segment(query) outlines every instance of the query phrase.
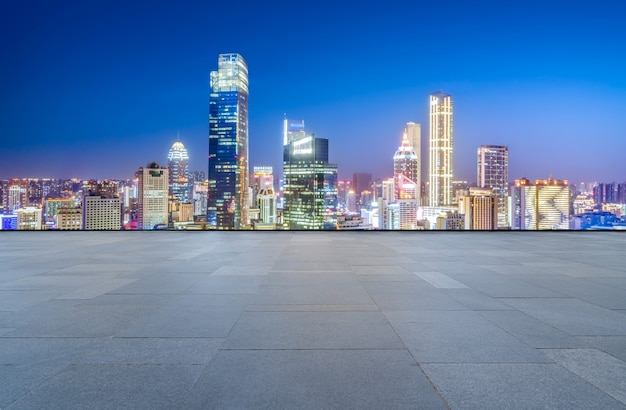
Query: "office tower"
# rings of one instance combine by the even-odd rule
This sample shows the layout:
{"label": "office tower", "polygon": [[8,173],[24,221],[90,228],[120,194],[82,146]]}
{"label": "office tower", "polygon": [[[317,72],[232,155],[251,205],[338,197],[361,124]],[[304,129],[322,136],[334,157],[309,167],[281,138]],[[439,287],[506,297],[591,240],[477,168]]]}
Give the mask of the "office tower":
{"label": "office tower", "polygon": [[491,188],[494,196],[498,199],[498,222],[497,227],[501,229],[505,229],[509,227],[508,206],[509,187],[508,186],[508,146],[483,145],[477,149],[477,186],[483,188]]}
{"label": "office tower", "polygon": [[[334,223],[337,204],[337,165],[328,163],[328,139],[317,138],[313,135],[306,134],[304,130],[286,141],[288,141],[283,150],[284,202],[283,218],[286,229],[313,230],[330,229]],[[288,135],[287,130],[284,135]]]}
{"label": "office tower", "polygon": [[295,139],[303,138],[306,136],[304,128],[304,120],[288,120],[285,115],[283,126],[283,146],[285,146]]}
{"label": "office tower", "polygon": [[459,197],[459,213],[465,215],[464,229],[469,230],[496,230],[498,226],[499,197],[495,195],[491,188],[483,188],[473,187],[469,189],[469,195]]}
{"label": "office tower", "polygon": [[17,230],[42,230],[42,209],[37,207],[26,207],[24,208],[16,209],[14,212],[17,217]]}
{"label": "office tower", "polygon": [[248,210],[249,196],[248,121],[248,67],[243,57],[236,53],[218,55],[218,71],[212,71],[210,75],[209,128],[209,141],[207,223],[211,228],[223,230],[246,229],[249,224]]}
{"label": "office tower", "polygon": [[189,158],[187,150],[181,141],[176,141],[171,147],[168,154],[169,194],[170,200],[183,203],[191,203],[189,177],[189,170],[188,168]]}
{"label": "office tower", "polygon": [[157,162],[147,163],[146,168],[140,167],[135,175],[138,179],[138,229],[147,230],[156,229],[168,224],[168,169],[160,166]]}
{"label": "office tower", "polygon": [[421,124],[413,122],[407,122],[404,132],[407,136],[410,144],[417,157],[417,169],[416,174],[414,180],[418,188],[417,193],[417,199],[418,205],[422,205],[422,194],[421,196],[422,188],[422,176],[421,170],[423,162],[421,151]]}
{"label": "office tower", "polygon": [[120,230],[122,226],[122,205],[115,186],[116,185],[106,181],[99,183],[95,181],[90,181],[83,189],[82,216],[82,230]]}
{"label": "office tower", "polygon": [[452,185],[453,175],[453,102],[451,96],[442,92],[438,91],[430,95],[429,138],[429,205],[434,206],[448,205],[453,203],[453,189]]}
{"label": "office tower", "polygon": [[551,178],[544,180],[536,180],[533,185],[528,179],[524,178],[515,181],[515,185],[511,188],[512,194],[512,221],[511,225],[512,229],[531,230],[542,230],[569,229],[570,205],[570,188],[567,180],[555,180]]}

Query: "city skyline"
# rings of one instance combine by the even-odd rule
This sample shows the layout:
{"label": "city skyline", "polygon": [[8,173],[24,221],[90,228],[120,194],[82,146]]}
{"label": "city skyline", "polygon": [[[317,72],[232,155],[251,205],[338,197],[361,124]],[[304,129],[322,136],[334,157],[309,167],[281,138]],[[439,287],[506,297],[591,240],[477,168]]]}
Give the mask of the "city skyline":
{"label": "city skyline", "polygon": [[[344,5],[328,5],[334,13],[325,14],[324,5],[289,8],[254,5],[242,10],[242,29],[228,37],[215,37],[218,29],[206,21],[205,14],[217,20],[227,6],[191,4],[170,8],[158,4],[149,10],[111,2],[86,5],[63,2],[54,6],[42,4],[38,13],[29,13],[22,4],[2,4],[3,15],[11,17],[2,28],[2,50],[9,63],[0,68],[7,89],[1,98],[0,130],[4,135],[4,156],[0,168],[1,178],[131,178],[136,167],[151,161],[163,162],[178,130],[190,155],[190,170],[206,170],[209,76],[216,55],[235,51],[245,56],[250,68],[250,165],[269,165],[281,170],[281,121],[284,116],[307,119],[309,132],[330,140],[330,155],[338,165],[339,179],[347,179],[355,172],[371,172],[376,179],[392,175],[393,161],[377,161],[379,152],[395,152],[407,121],[428,125],[428,95],[438,89],[455,96],[455,179],[474,181],[476,148],[482,145],[502,145],[510,147],[510,181],[519,178],[539,179],[549,175],[573,181],[620,181],[624,179],[618,147],[625,134],[626,58],[618,51],[625,29],[615,14],[604,11],[616,2],[588,10],[573,5],[565,11],[554,4],[531,3],[513,11],[501,5],[451,3],[445,7],[445,31],[438,20],[412,22],[403,16],[418,12],[427,17],[444,11],[443,6],[396,3],[367,11]],[[324,27],[323,34],[293,29],[287,37],[277,22],[298,16],[302,24]],[[428,41],[436,32],[444,50]],[[275,57],[286,52],[292,64]],[[435,52],[437,63],[425,57]]]}

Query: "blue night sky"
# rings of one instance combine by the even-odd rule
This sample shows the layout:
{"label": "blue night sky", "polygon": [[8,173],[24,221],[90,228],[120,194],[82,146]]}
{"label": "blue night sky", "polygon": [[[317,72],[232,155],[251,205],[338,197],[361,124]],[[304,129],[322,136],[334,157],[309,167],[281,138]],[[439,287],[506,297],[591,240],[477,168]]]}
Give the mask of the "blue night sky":
{"label": "blue night sky", "polygon": [[154,160],[166,164],[167,152],[179,133],[191,156],[191,170],[207,170],[209,72],[216,69],[218,53],[240,52],[249,64],[250,98],[249,103],[250,165],[271,165],[281,173],[283,112],[292,119],[304,119],[308,131],[330,140],[330,161],[338,164],[341,179],[351,179],[352,172],[371,172],[376,178],[392,175],[392,156],[400,144],[403,127],[408,120],[422,123],[422,146],[427,147],[428,94],[439,89],[454,96],[455,179],[475,180],[476,148],[483,144],[509,145],[511,180],[526,177],[608,182],[626,180],[625,155],[626,113],[626,8],[621,1],[525,1],[514,4],[504,1],[458,1],[312,2],[187,2],[183,4],[150,2],[3,0],[0,5],[1,78],[0,109],[0,179],[23,177],[131,178],[138,167]]}

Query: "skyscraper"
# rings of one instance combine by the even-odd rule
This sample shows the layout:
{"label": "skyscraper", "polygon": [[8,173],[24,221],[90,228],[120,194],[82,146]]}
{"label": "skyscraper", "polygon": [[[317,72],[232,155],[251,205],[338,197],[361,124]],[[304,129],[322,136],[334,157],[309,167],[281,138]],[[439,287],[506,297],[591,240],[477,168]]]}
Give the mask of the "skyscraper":
{"label": "skyscraper", "polygon": [[169,192],[169,196],[172,201],[184,203],[190,203],[191,199],[190,193],[189,172],[188,166],[189,160],[188,152],[182,142],[176,141],[171,147],[168,154]]}
{"label": "skyscraper", "polygon": [[440,91],[430,94],[429,137],[429,206],[435,206],[450,205],[453,201],[453,189],[452,185],[453,175],[453,102],[451,96]]}
{"label": "skyscraper", "polygon": [[402,143],[396,152],[393,159],[394,165],[394,178],[396,189],[397,200],[400,208],[400,229],[415,229],[417,212],[418,200],[420,189],[415,180],[418,174],[418,158],[408,138],[407,133],[404,133]]}
{"label": "skyscraper", "polygon": [[211,87],[209,107],[209,149],[207,222],[210,227],[223,230],[244,229],[249,225],[248,209],[249,199],[248,120],[248,67],[243,57],[236,53],[218,55],[218,71],[211,71],[210,82]]}
{"label": "skyscraper", "polygon": [[[335,216],[337,205],[337,165],[328,163],[328,139],[317,138],[313,135],[308,135],[303,131],[286,140],[288,141],[283,150],[284,204],[283,215],[285,227],[288,229],[307,230],[331,229],[332,221]],[[285,128],[289,123],[285,121]],[[288,135],[287,129],[284,135]]]}
{"label": "skyscraper", "polygon": [[498,220],[497,227],[503,229],[509,227],[508,216],[508,146],[483,145],[477,149],[477,186],[483,188],[491,188],[494,196],[498,201]]}
{"label": "skyscraper", "polygon": [[423,164],[423,160],[421,152],[421,124],[413,122],[407,122],[406,126],[404,131],[407,136],[409,140],[410,144],[413,148],[417,157],[417,172],[414,180],[418,188],[417,191],[417,199],[418,205],[421,205],[421,198],[422,174],[421,169]]}
{"label": "skyscraper", "polygon": [[149,230],[154,229],[160,226],[167,226],[168,222],[168,169],[160,166],[156,161],[148,164],[146,168],[140,167],[136,174],[138,181],[138,228],[144,230]]}

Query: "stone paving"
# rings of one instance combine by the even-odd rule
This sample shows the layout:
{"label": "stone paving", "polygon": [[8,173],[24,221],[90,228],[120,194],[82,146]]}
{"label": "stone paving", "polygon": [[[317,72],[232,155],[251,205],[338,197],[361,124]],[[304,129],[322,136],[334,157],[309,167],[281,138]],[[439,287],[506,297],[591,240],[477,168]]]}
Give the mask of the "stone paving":
{"label": "stone paving", "polygon": [[0,409],[210,409],[215,408],[348,409],[548,409],[626,409],[626,234],[607,232],[8,232],[0,234]]}

